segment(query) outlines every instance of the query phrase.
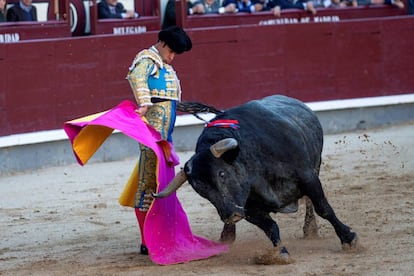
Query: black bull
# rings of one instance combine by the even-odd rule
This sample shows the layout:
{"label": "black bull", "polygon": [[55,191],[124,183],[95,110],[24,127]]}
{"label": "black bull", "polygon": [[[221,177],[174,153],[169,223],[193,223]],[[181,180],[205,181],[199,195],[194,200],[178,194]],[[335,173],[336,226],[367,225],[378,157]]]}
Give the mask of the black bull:
{"label": "black bull", "polygon": [[[258,258],[258,263],[288,263],[292,261],[286,248],[281,245],[278,224],[270,217],[270,212],[295,212],[298,207],[298,200],[303,197],[307,199],[304,231],[306,236],[316,232],[316,224],[312,206],[318,215],[330,222],[344,247],[356,247],[357,235],[338,219],[324,194],[319,177],[319,173],[323,143],[323,132],[319,121],[314,113],[300,101],[283,96],[273,95],[259,100],[255,100],[221,112],[211,122],[212,127],[205,127],[198,140],[195,153],[165,190],[153,196],[160,198],[168,196],[187,180],[198,194],[207,199],[215,206],[221,219],[225,223],[221,237],[221,241],[233,241],[235,237],[235,223],[243,218],[262,229],[275,246],[272,252]],[[226,124],[227,120],[232,120],[230,124]],[[219,122],[224,124],[213,124]]]}

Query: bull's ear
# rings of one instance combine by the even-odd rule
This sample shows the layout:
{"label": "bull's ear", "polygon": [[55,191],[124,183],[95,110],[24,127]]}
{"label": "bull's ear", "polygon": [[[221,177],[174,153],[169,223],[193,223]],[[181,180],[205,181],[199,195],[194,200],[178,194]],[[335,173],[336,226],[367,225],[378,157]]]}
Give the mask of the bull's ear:
{"label": "bull's ear", "polygon": [[232,138],[226,138],[217,142],[210,147],[210,150],[213,156],[214,156],[217,158],[219,158],[225,153],[236,148],[238,148],[238,143],[236,139]]}

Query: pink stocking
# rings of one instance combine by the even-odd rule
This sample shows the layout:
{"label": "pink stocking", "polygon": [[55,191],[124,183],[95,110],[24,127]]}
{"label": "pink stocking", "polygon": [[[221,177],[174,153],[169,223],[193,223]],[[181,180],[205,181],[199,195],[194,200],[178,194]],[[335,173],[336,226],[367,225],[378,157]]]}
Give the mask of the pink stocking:
{"label": "pink stocking", "polygon": [[140,230],[141,236],[141,242],[144,246],[145,245],[144,230],[144,225],[147,212],[141,211],[137,208],[133,208],[135,209],[135,213],[137,218]]}

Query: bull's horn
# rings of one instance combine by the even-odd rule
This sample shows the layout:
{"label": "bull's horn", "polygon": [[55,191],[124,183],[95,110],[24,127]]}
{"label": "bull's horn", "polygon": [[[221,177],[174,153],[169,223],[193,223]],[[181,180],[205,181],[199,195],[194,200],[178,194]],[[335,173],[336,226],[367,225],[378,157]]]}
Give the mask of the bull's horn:
{"label": "bull's horn", "polygon": [[178,189],[187,179],[186,175],[183,170],[180,170],[167,186],[164,190],[158,193],[153,193],[153,196],[156,198],[164,198],[168,196]]}
{"label": "bull's horn", "polygon": [[227,151],[236,148],[238,145],[238,143],[236,139],[232,138],[226,138],[217,142],[213,145],[210,148],[211,153],[217,158],[220,158],[222,154],[223,154]]}

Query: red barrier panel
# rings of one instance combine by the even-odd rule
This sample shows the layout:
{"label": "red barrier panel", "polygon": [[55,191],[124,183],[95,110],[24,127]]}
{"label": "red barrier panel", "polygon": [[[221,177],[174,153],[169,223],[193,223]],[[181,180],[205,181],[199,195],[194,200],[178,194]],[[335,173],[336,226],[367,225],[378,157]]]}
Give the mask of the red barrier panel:
{"label": "red barrier panel", "polygon": [[[346,21],[333,24],[318,23],[259,26],[239,26],[207,29],[187,30],[194,43],[192,51],[176,57],[173,64],[181,80],[184,100],[201,101],[223,109],[256,98],[276,93],[288,95],[306,101],[313,101],[414,93],[414,54],[414,18],[409,16]],[[129,66],[138,51],[149,46],[156,41],[158,35],[155,31],[137,35],[80,37],[5,44],[0,44],[0,64],[2,80],[0,84],[0,135],[61,128],[65,121],[112,107],[125,99],[134,99],[125,77]]]}

